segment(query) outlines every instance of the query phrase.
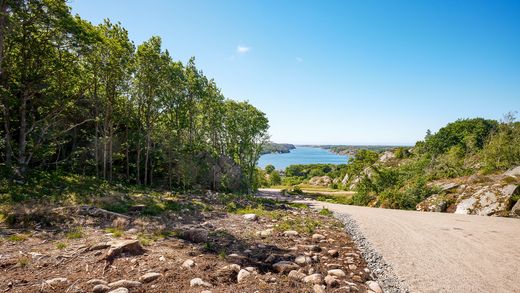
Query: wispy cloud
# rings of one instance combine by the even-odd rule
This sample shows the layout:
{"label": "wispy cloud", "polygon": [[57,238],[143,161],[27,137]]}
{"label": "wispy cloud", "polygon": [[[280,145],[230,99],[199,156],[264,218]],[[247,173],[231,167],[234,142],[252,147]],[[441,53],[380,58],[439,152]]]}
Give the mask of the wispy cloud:
{"label": "wispy cloud", "polygon": [[240,45],[236,47],[238,48],[236,49],[237,53],[242,54],[244,54],[250,51],[252,49],[249,47]]}

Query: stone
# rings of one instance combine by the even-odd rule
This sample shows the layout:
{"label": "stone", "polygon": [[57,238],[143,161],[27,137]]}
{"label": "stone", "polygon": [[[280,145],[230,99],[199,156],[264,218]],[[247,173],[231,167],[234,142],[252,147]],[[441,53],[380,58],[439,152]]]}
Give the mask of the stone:
{"label": "stone", "polygon": [[349,264],[351,265],[348,265],[349,270],[353,271],[357,269],[357,266],[353,264]]}
{"label": "stone", "polygon": [[328,176],[315,176],[308,180],[310,185],[319,186],[330,186],[328,185],[332,184],[332,179]]}
{"label": "stone", "polygon": [[68,283],[68,279],[66,278],[61,277],[57,277],[57,278],[50,279],[45,281],[46,284],[49,285],[56,285],[60,283]]}
{"label": "stone", "polygon": [[356,282],[360,282],[359,283],[363,282],[363,279],[358,275],[354,275],[353,277],[352,275],[352,280]]}
{"label": "stone", "polygon": [[307,283],[318,284],[322,284],[323,282],[323,277],[321,274],[315,273],[316,274],[312,274],[303,278],[303,282]]}
{"label": "stone", "polygon": [[327,254],[332,257],[337,257],[339,256],[339,252],[337,250],[333,249],[329,250],[328,249]]}
{"label": "stone", "polygon": [[264,237],[270,236],[273,232],[274,230],[271,228],[268,229],[260,231],[258,231],[255,233],[257,236]]}
{"label": "stone", "polygon": [[145,251],[142,247],[138,240],[119,240],[115,241],[109,241],[110,248],[106,254],[105,259],[111,261],[117,257],[121,254],[124,253],[132,255],[137,255],[141,254]]}
{"label": "stone", "polygon": [[297,257],[296,257],[294,261],[297,264],[301,266],[304,266],[312,263],[314,261],[308,256],[301,255]]}
{"label": "stone", "polygon": [[329,275],[341,278],[346,276],[345,272],[343,270],[339,269],[333,269],[328,271],[328,275]]}
{"label": "stone", "polygon": [[157,279],[162,276],[162,274],[153,272],[149,272],[140,277],[139,280],[144,283],[148,283],[153,281]]}
{"label": "stone", "polygon": [[181,266],[183,268],[188,269],[192,268],[195,264],[195,263],[192,259],[188,259],[186,260],[185,260]]}
{"label": "stone", "polygon": [[123,287],[119,287],[119,288],[109,291],[108,293],[128,293],[129,291],[128,289]]}
{"label": "stone", "polygon": [[270,254],[264,261],[268,263],[272,263],[276,260],[276,256],[272,254]]}
{"label": "stone", "polygon": [[87,280],[86,284],[93,285],[97,285],[101,284],[106,285],[109,283],[107,281],[100,279],[92,279],[88,281]]}
{"label": "stone", "polygon": [[390,160],[395,158],[396,156],[393,151],[386,151],[380,156],[379,161],[383,163],[390,161]]}
{"label": "stone", "polygon": [[117,287],[126,287],[130,288],[137,287],[141,286],[142,283],[138,281],[128,280],[123,280],[125,279],[110,283],[107,285],[112,288]]}
{"label": "stone", "polygon": [[435,212],[446,212],[446,211],[448,207],[448,201],[446,200],[446,196],[442,194],[433,194],[421,202],[416,205],[416,210],[420,211]]}
{"label": "stone", "polygon": [[159,259],[159,261],[164,261],[167,259],[163,256],[162,255]]}
{"label": "stone", "polygon": [[519,199],[513,207],[512,207],[511,211],[511,215],[515,216],[520,217],[520,201]]}
{"label": "stone", "polygon": [[99,285],[95,285],[92,290],[93,293],[102,293],[106,292],[110,290],[110,287],[106,286],[108,285],[102,284],[97,284]]}
{"label": "stone", "polygon": [[209,283],[204,281],[200,278],[195,278],[191,280],[190,281],[190,286],[193,287],[199,286],[206,287],[211,287],[213,286]]}
{"label": "stone", "polygon": [[493,215],[503,215],[509,213],[510,201],[512,196],[518,194],[520,191],[519,185],[510,184],[502,187],[494,185],[479,186],[476,188],[466,188],[465,192],[460,196],[455,213],[460,214],[467,214],[484,215],[488,216]]}
{"label": "stone", "polygon": [[241,269],[240,265],[236,264],[229,264],[231,265],[227,265],[221,268],[221,270],[227,271],[230,270],[228,271],[233,271],[237,273],[241,270]]}
{"label": "stone", "polygon": [[520,166],[516,166],[518,167],[515,167],[511,169],[510,169],[504,173],[504,175],[513,177],[517,176],[516,177],[520,176]]}
{"label": "stone", "polygon": [[193,243],[202,243],[207,242],[208,238],[208,231],[204,229],[188,229],[190,230],[182,231],[180,234],[180,238],[189,241]]}
{"label": "stone", "polygon": [[297,280],[301,280],[305,277],[307,276],[304,273],[296,271],[297,270],[291,270],[288,275],[289,278]]}
{"label": "stone", "polygon": [[247,271],[249,270],[241,269],[238,273],[237,278],[237,282],[239,283],[247,278],[251,275],[251,272]]}
{"label": "stone", "polygon": [[259,217],[255,214],[245,214],[244,213],[243,218],[250,221],[256,221],[258,218]]}
{"label": "stone", "polygon": [[322,249],[317,245],[303,245],[299,246],[299,247],[305,250],[307,250],[315,252],[320,252]]}
{"label": "stone", "polygon": [[335,287],[339,286],[339,282],[336,277],[329,275],[327,275],[324,279],[325,282],[328,287]]}
{"label": "stone", "polygon": [[286,230],[288,231],[284,231],[283,234],[286,237],[290,237],[297,236],[300,234],[296,231],[292,230]]}
{"label": "stone", "polygon": [[366,284],[370,290],[371,290],[376,293],[383,293],[383,291],[377,282],[373,281],[367,281]]}
{"label": "stone", "polygon": [[326,293],[326,292],[323,285],[317,284],[316,283],[313,287],[314,293]]}
{"label": "stone", "polygon": [[312,236],[312,240],[317,241],[324,240],[326,237],[320,234],[313,234]]}
{"label": "stone", "polygon": [[274,264],[273,263],[273,268],[275,272],[280,273],[288,273],[292,270],[296,270],[300,267],[296,264],[292,262],[288,261],[281,261]]}

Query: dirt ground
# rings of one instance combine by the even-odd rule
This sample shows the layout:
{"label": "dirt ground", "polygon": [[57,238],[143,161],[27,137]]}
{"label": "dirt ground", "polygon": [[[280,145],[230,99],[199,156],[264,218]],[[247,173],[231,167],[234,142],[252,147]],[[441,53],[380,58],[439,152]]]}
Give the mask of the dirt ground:
{"label": "dirt ground", "polygon": [[[4,223],[0,231],[0,292],[93,292],[94,284],[105,284],[123,280],[135,281],[105,286],[103,292],[124,286],[131,292],[200,292],[207,290],[214,292],[367,292],[366,282],[370,280],[370,272],[355,245],[344,231],[342,224],[331,217],[304,207],[266,200],[240,199],[223,200],[218,195],[175,198],[182,206],[203,208],[187,208],[152,216],[142,216],[139,206],[130,212],[121,215],[109,213],[87,213],[77,206],[58,207],[46,206],[29,208],[9,226]],[[112,241],[119,242],[123,240],[138,240],[144,251],[123,251],[114,257],[107,257],[111,250],[106,243]],[[294,262],[298,256],[306,261],[292,268],[293,272],[289,276],[287,271],[280,272],[274,264],[284,261]],[[341,269],[346,276],[330,277],[328,270]],[[141,276],[151,272],[159,274],[157,279],[144,281]],[[243,213],[255,213],[258,219],[247,220]],[[239,269],[247,272],[241,281],[236,281]],[[306,280],[301,277],[319,274],[318,279]],[[194,278],[200,278],[204,285],[191,284]]]}

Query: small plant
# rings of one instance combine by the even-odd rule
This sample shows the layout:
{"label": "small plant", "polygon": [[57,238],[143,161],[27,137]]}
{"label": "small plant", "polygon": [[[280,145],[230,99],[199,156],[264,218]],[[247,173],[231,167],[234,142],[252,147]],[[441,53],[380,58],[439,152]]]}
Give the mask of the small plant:
{"label": "small plant", "polygon": [[14,234],[6,238],[10,241],[15,242],[21,242],[27,240],[28,236],[23,234]]}
{"label": "small plant", "polygon": [[113,234],[111,235],[118,238],[124,235],[123,231],[121,229],[117,228],[109,227],[111,228],[107,228],[106,227],[105,232]]}
{"label": "small plant", "polygon": [[70,230],[70,231],[66,233],[66,238],[71,239],[79,239],[83,237],[83,232],[81,227],[76,227]]}
{"label": "small plant", "polygon": [[20,258],[19,256],[17,263],[20,267],[24,268],[28,266],[30,262],[29,258],[25,256],[21,256]]}
{"label": "small plant", "polygon": [[58,242],[57,244],[56,242],[56,248],[60,250],[64,249],[68,246],[66,244],[62,242]]}
{"label": "small plant", "polygon": [[226,252],[223,250],[219,252],[218,257],[221,259],[225,259],[226,257]]}
{"label": "small plant", "polygon": [[322,208],[319,213],[321,215],[331,217],[333,216],[333,214],[330,210],[326,208]]}

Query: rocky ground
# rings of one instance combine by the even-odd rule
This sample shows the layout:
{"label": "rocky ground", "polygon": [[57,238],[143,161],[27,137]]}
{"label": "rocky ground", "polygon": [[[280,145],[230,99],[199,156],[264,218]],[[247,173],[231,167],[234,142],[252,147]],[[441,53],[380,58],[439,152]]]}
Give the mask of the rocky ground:
{"label": "rocky ground", "polygon": [[161,195],[161,200],[175,202],[176,209],[153,215],[143,213],[144,206],[132,206],[124,213],[113,212],[91,206],[69,205],[65,207],[46,206],[22,208],[12,212],[10,220],[2,223],[0,248],[0,292],[234,292],[382,292],[356,245],[345,231],[343,224],[325,212],[319,213],[304,206],[261,199],[227,196],[209,193],[200,196]]}

